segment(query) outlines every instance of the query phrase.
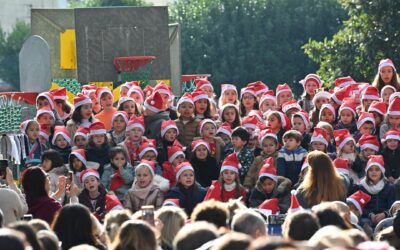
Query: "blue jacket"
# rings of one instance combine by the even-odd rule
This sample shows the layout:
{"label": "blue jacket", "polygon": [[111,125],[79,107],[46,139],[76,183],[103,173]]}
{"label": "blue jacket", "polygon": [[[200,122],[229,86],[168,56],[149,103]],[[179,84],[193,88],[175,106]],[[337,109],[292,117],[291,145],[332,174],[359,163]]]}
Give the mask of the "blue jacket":
{"label": "blue jacket", "polygon": [[[123,201],[124,196],[131,187],[134,179],[134,169],[130,163],[127,163],[121,170],[120,176],[121,176],[124,182],[124,184],[120,187],[114,190],[115,195],[117,196],[120,201]],[[110,190],[111,184],[112,179],[116,171],[110,162],[110,164],[105,165],[103,173],[101,177],[101,182],[107,190]]]}
{"label": "blue jacket", "polygon": [[367,218],[368,218],[370,213],[375,213],[373,214],[381,213],[385,213],[388,218],[389,214],[389,211],[391,207],[395,200],[395,189],[393,185],[389,183],[386,183],[383,189],[377,194],[373,195],[368,192],[362,185],[359,186],[360,190],[370,195],[371,196],[371,200],[364,206],[363,211],[362,217]]}
{"label": "blue jacket", "polygon": [[180,207],[184,209],[188,216],[190,216],[193,210],[197,204],[202,202],[207,192],[207,190],[199,185],[198,183],[195,183],[196,187],[192,194],[186,195],[182,192],[183,188],[184,187],[179,187],[179,184],[170,189],[168,193],[165,198],[168,199],[170,198],[175,199],[179,199],[180,203]]}
{"label": "blue jacket", "polygon": [[284,146],[278,151],[277,166],[277,175],[285,177],[291,180],[292,183],[297,183],[299,178],[299,173],[300,175],[302,165],[306,156],[307,156],[307,151],[303,148],[300,145],[296,150],[292,151],[287,150]]}

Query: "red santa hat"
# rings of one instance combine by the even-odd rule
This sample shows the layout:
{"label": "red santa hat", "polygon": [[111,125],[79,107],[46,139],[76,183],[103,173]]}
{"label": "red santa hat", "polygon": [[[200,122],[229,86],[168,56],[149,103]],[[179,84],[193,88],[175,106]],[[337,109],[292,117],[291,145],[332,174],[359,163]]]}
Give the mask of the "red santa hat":
{"label": "red santa hat", "polygon": [[191,145],[192,151],[193,152],[201,145],[205,146],[209,152],[210,150],[211,152],[210,148],[209,143],[202,139],[198,139],[198,140],[193,141]]}
{"label": "red santa hat", "polygon": [[262,81],[258,81],[256,82],[250,83],[246,86],[251,87],[253,87],[256,94],[256,95],[260,95],[265,93],[265,92],[269,90],[268,86],[264,83]]}
{"label": "red santa hat", "polygon": [[315,107],[315,105],[316,101],[321,98],[325,98],[329,100],[331,97],[331,93],[330,93],[326,91],[318,91],[314,96],[312,100],[312,101]]}
{"label": "red santa hat", "polygon": [[47,129],[47,125],[42,124],[41,126],[40,124],[40,128],[39,135],[42,136],[48,143],[50,135]]}
{"label": "red santa hat", "polygon": [[394,129],[391,129],[384,134],[384,138],[380,140],[382,141],[382,143],[386,142],[387,140],[392,139],[400,141],[400,132]]}
{"label": "red santa hat", "polygon": [[391,85],[386,85],[381,89],[380,96],[382,97],[385,90],[389,88],[395,92],[397,91],[395,87]]}
{"label": "red santa hat", "polygon": [[281,93],[285,92],[289,92],[292,93],[292,91],[290,87],[287,83],[283,83],[285,84],[278,84],[277,88],[276,89],[276,96],[278,97]]}
{"label": "red santa hat", "polygon": [[224,159],[224,160],[221,166],[220,173],[221,173],[226,170],[229,170],[234,172],[238,174],[239,172],[239,166],[240,164],[236,154],[234,153],[230,154]]}
{"label": "red santa hat", "polygon": [[379,73],[381,71],[383,67],[388,67],[386,66],[392,67],[395,72],[396,72],[396,69],[394,64],[392,60],[388,58],[386,59],[384,59],[380,60],[378,68]]}
{"label": "red santa hat", "polygon": [[293,190],[291,192],[291,202],[289,210],[288,208],[288,213],[293,213],[302,209],[300,205],[299,204],[296,194],[296,192],[297,191]]}
{"label": "red santa hat", "polygon": [[392,103],[394,99],[399,98],[400,98],[400,92],[395,92],[391,94],[389,98],[389,102],[388,102],[390,106],[390,103]]}
{"label": "red santa hat", "polygon": [[277,104],[277,100],[275,95],[274,94],[273,90],[269,90],[265,92],[264,93],[261,97],[260,100],[260,107],[261,105],[264,101],[270,100],[274,102],[276,104]]}
{"label": "red santa hat", "polygon": [[81,126],[79,126],[74,135],[74,141],[76,136],[81,136],[85,138],[86,140],[88,136],[88,135],[90,132],[88,128]]}
{"label": "red santa hat", "polygon": [[247,129],[255,129],[259,128],[257,126],[259,122],[257,118],[254,116],[245,116],[242,121],[242,126],[246,128]]}
{"label": "red santa hat", "polygon": [[83,94],[79,93],[74,97],[74,108],[76,109],[81,106],[87,104],[92,104],[92,103],[91,99],[87,96]]}
{"label": "red santa hat", "polygon": [[369,134],[363,134],[359,140],[358,143],[359,146],[361,151],[368,148],[373,150],[377,152],[379,151],[380,145],[377,137]]}
{"label": "red santa hat", "polygon": [[126,97],[121,97],[118,101],[118,106],[120,106],[124,104],[126,102],[131,101],[135,103],[135,100],[132,98],[128,96],[124,96]]}
{"label": "red santa hat", "polygon": [[163,202],[162,206],[167,206],[180,207],[180,200],[178,199],[167,199]]}
{"label": "red santa hat", "polygon": [[324,82],[317,74],[308,74],[305,78],[299,81],[299,83],[303,85],[304,89],[305,87],[307,83],[307,82],[312,81],[316,82],[318,84],[319,88],[321,88]]}
{"label": "red santa hat", "polygon": [[236,92],[237,95],[238,92],[235,85],[229,84],[222,84],[221,87],[221,96],[228,90],[232,90]]}
{"label": "red santa hat", "polygon": [[128,91],[127,96],[130,97],[131,97],[131,95],[135,93],[139,94],[139,95],[141,98],[140,103],[142,104],[144,100],[144,93],[142,89],[138,86],[132,86]]}
{"label": "red santa hat", "polygon": [[54,99],[53,95],[49,92],[41,92],[36,98],[36,108],[39,109],[38,104],[37,106],[38,100],[39,98],[43,98],[47,99],[50,105],[51,109],[52,109],[56,108],[54,106]]}
{"label": "red santa hat", "polygon": [[380,99],[379,92],[377,88],[373,86],[368,86],[365,90],[361,96],[361,100],[374,100],[379,101]]}
{"label": "red santa hat", "polygon": [[259,138],[259,142],[262,147],[262,145],[263,141],[267,138],[271,138],[275,140],[277,143],[278,141],[278,139],[276,134],[274,133],[269,129],[265,129],[260,132]]}
{"label": "red santa hat", "polygon": [[338,157],[333,162],[333,164],[336,168],[338,172],[343,174],[345,175],[349,175],[349,160],[344,158]]}
{"label": "red santa hat", "polygon": [[126,129],[126,131],[129,131],[135,128],[140,128],[143,132],[145,131],[145,127],[144,120],[143,116],[135,116],[133,115],[128,122]]}
{"label": "red santa hat", "polygon": [[96,135],[100,135],[108,133],[107,132],[104,123],[100,121],[96,121],[91,124],[89,128],[89,136]]}
{"label": "red santa hat", "polygon": [[267,177],[271,179],[275,182],[279,181],[278,180],[276,169],[274,165],[274,160],[272,157],[268,157],[268,158],[264,160],[262,167],[260,168],[259,175],[259,180],[263,177]]}
{"label": "red santa hat", "polygon": [[180,176],[183,172],[187,170],[192,170],[190,171],[194,172],[194,170],[192,166],[189,162],[183,162],[181,163],[177,166],[175,170],[176,172],[176,180],[178,180]]}
{"label": "red santa hat", "polygon": [[36,121],[31,119],[29,120],[27,120],[21,123],[20,126],[20,130],[24,133],[26,133],[26,128],[27,130],[28,126],[31,122],[36,123],[39,128],[40,128],[40,124]]}
{"label": "red santa hat", "polygon": [[168,146],[167,149],[168,160],[171,164],[178,156],[182,156],[185,157],[184,149],[183,148],[177,140],[175,140],[173,145],[172,146]]}
{"label": "red santa hat", "polygon": [[91,93],[95,93],[97,89],[97,86],[94,84],[91,84],[87,85],[83,85],[82,88],[82,94],[89,96]]}
{"label": "red santa hat", "polygon": [[154,152],[154,153],[157,157],[158,153],[158,152],[155,145],[155,141],[154,141],[150,139],[145,139],[141,144],[139,150],[139,156],[140,160],[147,152]]}
{"label": "red santa hat", "polygon": [[259,110],[251,110],[248,114],[247,116],[255,116],[257,119],[259,123],[263,123],[264,121],[262,112]]}
{"label": "red santa hat", "polygon": [[355,99],[356,98],[345,98],[342,103],[339,109],[339,113],[340,115],[343,110],[348,110],[352,112],[354,118],[358,114],[356,113],[357,103]]}
{"label": "red santa hat", "polygon": [[147,168],[150,172],[153,177],[154,177],[155,173],[154,170],[155,172],[155,163],[151,161],[149,161],[142,159],[139,164],[135,168],[135,174],[137,174],[137,171],[142,168]]}
{"label": "red santa hat", "polygon": [[172,94],[171,87],[164,82],[163,81],[159,83],[154,87],[153,92],[153,93],[155,92],[159,92],[160,94],[164,94],[169,96],[169,98]]}
{"label": "red santa hat", "polygon": [[52,144],[55,145],[56,138],[60,135],[70,144],[71,142],[71,138],[70,134],[65,126],[55,126],[54,130],[54,134],[52,140]]}
{"label": "red santa hat", "polygon": [[54,120],[55,118],[55,116],[52,110],[48,107],[42,107],[41,109],[37,110],[36,116],[36,120],[38,119],[40,115],[45,114],[49,114]]}
{"label": "red santa hat", "polygon": [[368,122],[372,122],[372,123],[375,128],[375,119],[372,113],[365,112],[361,112],[361,113],[357,121],[357,129],[359,130],[364,123]]}
{"label": "red santa hat", "polygon": [[179,134],[179,130],[177,126],[175,121],[173,120],[164,120],[163,122],[162,120],[161,127],[161,137],[163,138],[166,133],[169,129],[175,129],[177,133],[178,136]]}
{"label": "red santa hat", "polygon": [[152,95],[153,91],[153,90],[152,86],[148,85],[143,89],[144,95],[145,93],[147,98],[149,96]]}
{"label": "red santa hat", "polygon": [[87,165],[86,154],[84,149],[75,149],[70,153],[70,157],[69,155],[70,159],[72,155],[79,159],[85,166]]}
{"label": "red santa hat", "polygon": [[351,76],[347,76],[345,77],[341,77],[336,79],[335,82],[336,87],[342,88],[346,87],[350,85],[356,84],[356,83],[352,78]]}
{"label": "red santa hat", "polygon": [[228,103],[228,104],[223,105],[220,109],[219,114],[220,117],[222,117],[224,110],[228,108],[234,108],[237,112],[238,114],[239,112],[238,107],[236,105]]}
{"label": "red santa hat", "polygon": [[348,87],[342,88],[338,90],[337,90],[331,95],[331,99],[336,103],[340,105],[344,99],[344,98],[349,97],[350,97],[351,92],[351,88],[349,85]]}
{"label": "red santa hat", "polygon": [[163,99],[159,92],[154,92],[152,95],[148,96],[144,102],[144,107],[155,113],[165,110],[164,103]]}
{"label": "red santa hat", "polygon": [[316,142],[320,142],[324,144],[327,147],[329,143],[328,142],[328,134],[326,130],[322,128],[315,127],[312,135],[310,143]]}
{"label": "red santa hat", "polygon": [[277,198],[274,198],[266,200],[257,207],[262,210],[267,210],[271,211],[271,214],[276,214],[279,210],[279,200]]}
{"label": "red santa hat", "polygon": [[301,107],[296,100],[291,100],[289,101],[288,101],[282,104],[282,111],[285,113],[291,109],[297,109],[299,112],[301,109]]}
{"label": "red santa hat", "polygon": [[367,165],[365,169],[365,173],[367,173],[369,169],[373,166],[378,166],[382,173],[383,175],[385,172],[384,163],[384,159],[382,155],[371,155],[368,160]]}
{"label": "red santa hat", "polygon": [[65,100],[63,101],[67,100],[67,89],[63,87],[62,88],[58,88],[51,91],[50,90],[50,94],[52,94],[54,100]]}
{"label": "red santa hat", "polygon": [[124,209],[122,205],[117,196],[113,195],[111,195],[107,194],[105,198],[106,198],[105,210],[107,211],[122,210]]}
{"label": "red santa hat", "polygon": [[246,87],[245,87],[241,89],[240,99],[241,98],[242,98],[245,93],[247,93],[255,97],[256,97],[256,93],[254,87],[250,86]]}
{"label": "red santa hat", "polygon": [[206,119],[202,120],[199,124],[199,130],[201,137],[203,133],[202,130],[205,124],[210,123],[214,125],[216,129],[217,127],[217,126],[215,122],[213,120],[209,119]]}
{"label": "red santa hat", "polygon": [[305,125],[307,131],[308,130],[309,130],[311,126],[311,123],[310,122],[308,113],[302,110],[301,110],[297,112],[292,116],[292,126],[294,123],[294,118],[296,117],[300,117],[303,121]]}
{"label": "red santa hat", "polygon": [[197,89],[191,94],[193,99],[192,98],[193,102],[195,102],[203,99],[208,100],[208,96],[206,92],[201,89]]}
{"label": "red santa hat", "polygon": [[99,181],[100,177],[100,176],[96,169],[90,168],[88,168],[81,172],[80,177],[80,178],[81,183],[84,183],[87,178],[91,176],[93,176],[97,178]]}
{"label": "red santa hat", "polygon": [[380,114],[381,115],[385,115],[387,108],[387,104],[384,102],[377,101],[373,101],[370,106],[368,110],[368,112],[376,112]]}
{"label": "red santa hat", "polygon": [[357,208],[361,215],[363,213],[363,209],[366,204],[371,200],[371,196],[364,192],[360,190],[354,193],[345,200],[349,203],[351,203]]}
{"label": "red santa hat", "polygon": [[114,113],[112,117],[112,124],[114,123],[115,119],[119,116],[123,118],[125,122],[126,126],[128,123],[128,114],[124,111],[118,111]]}
{"label": "red santa hat", "polygon": [[216,133],[218,134],[221,133],[227,135],[231,138],[232,134],[232,130],[230,124],[226,122],[225,122],[221,124]]}
{"label": "red santa hat", "polygon": [[98,89],[97,87],[96,94],[97,102],[100,103],[101,98],[103,94],[107,93],[111,95],[113,98],[113,93],[111,91],[108,87],[99,87]]}
{"label": "red santa hat", "polygon": [[333,131],[336,144],[337,152],[341,151],[345,144],[349,142],[349,141],[353,141],[354,144],[356,144],[354,139],[347,129],[341,129]]}
{"label": "red santa hat", "polygon": [[327,109],[331,111],[335,120],[336,116],[336,113],[335,108],[331,105],[333,104],[327,103],[326,103],[322,105],[319,113],[319,120],[321,120],[322,112],[325,109]]}
{"label": "red santa hat", "polygon": [[190,104],[194,105],[194,103],[192,95],[189,93],[185,93],[179,100],[177,104],[177,108],[178,107],[183,103],[190,103]]}
{"label": "red santa hat", "polygon": [[387,114],[390,115],[400,115],[400,98],[394,98],[393,100],[389,102],[389,105]]}
{"label": "red santa hat", "polygon": [[194,81],[197,89],[202,89],[204,87],[210,87],[213,91],[214,89],[211,83],[208,79],[204,78],[199,78]]}

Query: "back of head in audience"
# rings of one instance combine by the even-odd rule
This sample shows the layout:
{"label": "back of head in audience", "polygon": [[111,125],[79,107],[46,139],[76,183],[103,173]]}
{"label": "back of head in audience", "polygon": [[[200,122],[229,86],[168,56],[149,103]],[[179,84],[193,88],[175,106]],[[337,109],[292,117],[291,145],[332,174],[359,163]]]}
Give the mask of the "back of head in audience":
{"label": "back of head in audience", "polygon": [[232,219],[231,227],[233,231],[243,233],[255,238],[261,237],[266,235],[266,229],[265,222],[261,215],[251,210],[246,210],[238,213],[233,216],[233,221]]}
{"label": "back of head in audience", "polygon": [[127,210],[113,210],[106,214],[104,224],[105,229],[110,240],[110,242],[113,242],[116,235],[120,227],[124,222],[129,220],[130,218],[130,212]]}
{"label": "back of head in audience", "polygon": [[327,208],[323,209],[319,209],[313,212],[315,213],[317,217],[321,227],[327,226],[331,225],[336,226],[344,230],[346,229],[350,229],[352,228],[350,224],[344,220],[334,208]]}
{"label": "back of head in audience", "polygon": [[168,248],[172,248],[172,244],[175,237],[179,230],[184,226],[187,216],[184,210],[180,208],[171,206],[166,206],[160,208],[156,213],[156,218],[162,222],[163,226],[161,230],[161,240],[162,246],[166,246]]}
{"label": "back of head in audience", "polygon": [[46,221],[39,219],[33,219],[28,222],[33,228],[36,233],[42,230],[51,230],[49,225]]}
{"label": "back of head in audience", "polygon": [[318,231],[320,227],[317,217],[309,211],[302,210],[294,213],[290,214],[286,217],[285,221],[282,227],[284,237],[289,240],[301,241],[305,240],[309,240],[314,234],[314,233]]}
{"label": "back of head in audience", "polygon": [[139,220],[130,220],[123,223],[114,240],[113,245],[111,249],[116,250],[123,250],[127,249],[138,250],[157,250],[157,242],[155,232],[147,222]]}
{"label": "back of head in audience", "polygon": [[173,250],[180,250],[195,249],[200,247],[204,244],[217,238],[218,236],[217,228],[212,224],[202,221],[204,222],[196,222],[189,224],[185,225],[177,234],[173,242]]}
{"label": "back of head in audience", "polygon": [[317,250],[319,249],[323,249],[336,247],[341,248],[349,248],[353,247],[353,242],[351,238],[347,235],[345,231],[335,226],[325,226],[320,229],[311,237],[309,241],[308,241],[310,246]]}
{"label": "back of head in audience", "polygon": [[25,248],[24,243],[25,238],[24,234],[14,230],[6,228],[1,228],[0,231],[0,245],[2,249],[22,250],[26,249]]}
{"label": "back of head in audience", "polygon": [[44,250],[59,250],[59,242],[58,238],[54,232],[47,230],[42,230],[38,232],[37,233],[37,237],[42,246]]}
{"label": "back of head in audience", "polygon": [[191,220],[194,221],[206,221],[213,224],[219,228],[220,227],[226,227],[227,225],[227,221],[229,217],[229,212],[224,203],[217,201],[213,200],[209,200],[201,203],[196,206],[191,216]]}
{"label": "back of head in audience", "polygon": [[260,238],[256,240],[255,240],[248,249],[251,250],[293,250],[298,249],[294,244],[288,241],[284,240],[280,238]]}
{"label": "back of head in audience", "polygon": [[13,229],[20,232],[24,234],[26,239],[29,243],[33,250],[41,250],[42,248],[41,244],[38,239],[35,232],[33,227],[25,221],[18,221],[20,222],[15,222],[9,225],[9,228]]}
{"label": "back of head in audience", "polygon": [[246,249],[250,246],[252,238],[245,234],[241,233],[234,232],[230,232],[222,236],[215,241],[211,250],[239,250]]}

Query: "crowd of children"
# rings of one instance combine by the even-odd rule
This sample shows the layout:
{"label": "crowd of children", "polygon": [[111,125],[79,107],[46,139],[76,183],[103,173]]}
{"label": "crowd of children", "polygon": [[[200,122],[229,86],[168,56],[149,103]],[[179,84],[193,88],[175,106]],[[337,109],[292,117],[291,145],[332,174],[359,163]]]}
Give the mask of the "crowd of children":
{"label": "crowd of children", "polygon": [[[299,101],[295,100],[293,92],[288,84],[279,84],[275,92],[262,82],[254,82],[239,90],[232,84],[221,84],[221,96],[217,100],[213,86],[208,79],[195,79],[196,89],[191,93],[186,93],[173,105],[174,96],[169,85],[162,82],[143,91],[138,82],[128,82],[122,85],[117,104],[109,88],[85,84],[73,100],[67,100],[65,87],[38,94],[36,102],[37,112],[35,118],[22,122],[21,130],[26,136],[26,150],[21,169],[26,170],[38,165],[50,179],[50,195],[62,204],[78,202],[86,206],[100,220],[116,206],[125,208],[134,213],[140,210],[142,206],[153,205],[157,210],[165,203],[172,203],[182,208],[190,216],[197,205],[209,199],[225,202],[238,198],[248,208],[263,209],[282,214],[287,214],[294,195],[304,200],[304,208],[323,197],[335,197],[316,183],[312,183],[317,175],[338,178],[343,182],[345,195],[335,198],[347,203],[355,215],[354,224],[372,230],[382,221],[391,217],[390,209],[400,195],[400,83],[395,66],[389,58],[380,61],[376,78],[372,84],[356,82],[349,76],[336,79],[334,89],[328,91],[323,88],[324,83],[317,74],[308,74],[300,83],[305,90]],[[317,167],[327,159],[312,159],[312,163],[307,160],[310,151],[321,151],[328,157],[326,171]],[[61,186],[70,181],[68,189]],[[333,170],[328,170],[330,165],[334,166]]]}

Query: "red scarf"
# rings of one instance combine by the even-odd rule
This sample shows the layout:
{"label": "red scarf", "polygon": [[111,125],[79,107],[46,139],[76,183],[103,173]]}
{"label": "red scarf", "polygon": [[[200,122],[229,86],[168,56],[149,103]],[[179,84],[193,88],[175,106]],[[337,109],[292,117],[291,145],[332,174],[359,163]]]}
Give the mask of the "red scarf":
{"label": "red scarf", "polygon": [[169,180],[170,184],[170,188],[176,185],[176,175],[175,171],[172,166],[172,164],[168,161],[167,161],[162,164],[163,168],[163,177]]}
{"label": "red scarf", "polygon": [[127,139],[125,142],[126,147],[128,151],[129,157],[131,161],[132,162],[141,160],[139,158],[139,151],[141,142],[137,143],[131,142],[131,141]]}
{"label": "red scarf", "polygon": [[124,185],[124,181],[120,173],[120,171],[119,169],[115,171],[114,175],[113,175],[111,180],[110,191],[113,191],[119,188]]}

